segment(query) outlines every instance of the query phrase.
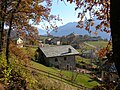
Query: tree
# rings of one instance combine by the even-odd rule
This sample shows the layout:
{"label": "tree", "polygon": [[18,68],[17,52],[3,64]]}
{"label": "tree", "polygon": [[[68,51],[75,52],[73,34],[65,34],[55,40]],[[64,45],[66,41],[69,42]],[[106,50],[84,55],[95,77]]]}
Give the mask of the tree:
{"label": "tree", "polygon": [[120,59],[119,61],[120,57],[120,34],[119,30],[120,22],[120,13],[118,13],[120,10],[119,8],[118,10],[118,7],[120,4],[119,0],[114,1],[112,0],[111,0],[111,4],[110,9],[111,10],[110,13],[110,18],[111,16],[110,21],[111,29],[112,41],[113,55],[113,60],[115,63],[115,65],[119,75],[120,77]]}
{"label": "tree", "polygon": [[[25,52],[25,50],[20,48],[17,48],[14,44],[10,43],[12,42],[12,36],[11,32],[13,32],[17,35],[21,37],[26,38],[32,41],[37,41],[38,31],[33,25],[35,25],[45,21],[46,22],[48,22],[51,26],[50,28],[56,28],[56,26],[52,25],[52,20],[55,20],[60,19],[53,15],[50,15],[51,0],[0,0],[0,70],[1,78],[0,82],[2,81],[3,84],[5,84],[7,89],[24,89],[26,90],[29,85],[32,87],[33,84],[31,84],[37,82],[32,78],[32,74],[26,67],[29,63],[32,57],[30,56],[34,55],[30,52],[33,50],[26,50],[29,52]],[[3,39],[4,35],[6,38],[6,44],[5,48],[6,54],[6,60],[4,56],[3,42]],[[5,32],[5,27],[9,27],[8,28]],[[48,30],[48,27],[46,27],[47,28]],[[2,56],[4,57],[1,57]],[[12,58],[9,58],[10,57]],[[32,81],[29,81],[30,80]]]}
{"label": "tree", "polygon": [[6,58],[8,63],[9,63],[9,59],[8,61],[9,55],[9,49],[10,39],[11,31],[12,31],[19,35],[17,36],[22,36],[22,37],[30,39],[34,41],[37,40],[38,32],[37,27],[36,29],[33,25],[39,24],[41,22],[47,21],[51,26],[53,29],[54,27],[51,23],[51,22],[54,18],[55,20],[60,19],[53,15],[50,15],[50,13],[51,1],[49,0],[41,0],[43,1],[39,0],[0,0],[0,54],[2,51],[3,45],[2,47],[3,42],[2,37],[3,39],[4,26],[7,26],[8,28],[6,35],[7,39],[6,40]]}
{"label": "tree", "polygon": [[[93,33],[97,35],[99,29],[101,32],[105,31],[103,32],[110,33],[111,31],[112,43],[112,49],[113,53],[112,58],[118,72],[119,77],[120,75],[120,64],[119,66],[120,62],[120,34],[119,30],[120,22],[120,14],[118,13],[120,10],[119,8],[118,10],[118,7],[120,4],[118,0],[117,1],[109,0],[66,0],[71,3],[75,2],[76,3],[76,7],[75,10],[81,9],[81,11],[82,12],[78,13],[78,18],[80,18],[80,22],[79,20],[77,27],[80,28],[85,28],[89,33]],[[101,21],[96,27],[95,25],[96,31],[94,31],[90,30],[90,26],[94,26],[94,22],[93,17],[95,17],[99,20]],[[82,22],[84,18],[85,22],[86,20],[86,26],[84,26]],[[103,51],[107,50],[106,51],[105,55],[106,54],[108,53],[107,49],[106,49],[104,50]],[[87,15],[85,14],[89,14],[89,18],[85,16]]]}

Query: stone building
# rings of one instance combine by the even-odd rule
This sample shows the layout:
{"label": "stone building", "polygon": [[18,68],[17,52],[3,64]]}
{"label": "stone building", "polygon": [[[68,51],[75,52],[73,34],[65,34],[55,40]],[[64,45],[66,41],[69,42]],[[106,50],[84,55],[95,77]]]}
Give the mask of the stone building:
{"label": "stone building", "polygon": [[38,60],[39,62],[47,66],[55,67],[59,69],[70,70],[71,70],[75,69],[76,65],[75,58],[76,55],[79,55],[79,52],[76,50],[70,45],[61,45],[59,46],[44,47],[42,47],[38,48],[39,57]]}

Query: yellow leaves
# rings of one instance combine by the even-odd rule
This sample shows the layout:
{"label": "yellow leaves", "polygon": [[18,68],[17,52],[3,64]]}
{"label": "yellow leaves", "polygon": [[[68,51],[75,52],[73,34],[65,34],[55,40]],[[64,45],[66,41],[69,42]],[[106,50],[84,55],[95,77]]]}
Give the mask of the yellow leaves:
{"label": "yellow leaves", "polygon": [[110,5],[110,1],[108,0],[107,4],[108,2],[108,5]]}

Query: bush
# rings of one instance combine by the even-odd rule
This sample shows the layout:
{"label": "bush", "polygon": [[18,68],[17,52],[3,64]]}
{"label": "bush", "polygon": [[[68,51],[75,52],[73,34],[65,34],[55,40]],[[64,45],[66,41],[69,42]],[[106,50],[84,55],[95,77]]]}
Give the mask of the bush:
{"label": "bush", "polygon": [[11,61],[10,64],[7,64],[6,59],[3,57],[1,57],[0,64],[0,82],[5,85],[5,89],[10,90],[30,90],[31,87],[32,89],[32,84],[33,86],[36,81],[32,76],[31,71],[21,63],[20,62],[20,61],[14,58],[10,58],[9,60]]}

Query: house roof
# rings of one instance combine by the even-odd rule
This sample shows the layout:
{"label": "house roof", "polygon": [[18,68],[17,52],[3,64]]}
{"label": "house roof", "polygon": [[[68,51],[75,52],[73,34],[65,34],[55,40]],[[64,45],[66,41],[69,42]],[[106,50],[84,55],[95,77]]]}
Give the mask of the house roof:
{"label": "house roof", "polygon": [[[73,55],[77,55],[80,53],[70,45],[60,45],[62,46],[58,46],[44,47],[40,47],[41,51],[45,54],[46,57],[55,57],[60,56]],[[68,52],[68,49],[71,49],[71,52]]]}
{"label": "house roof", "polygon": [[109,69],[110,72],[117,72],[117,70],[115,66],[115,63],[112,63],[111,67]]}
{"label": "house roof", "polygon": [[117,70],[115,66],[115,63],[110,63],[108,62],[110,61],[106,60],[102,63],[101,67],[106,71],[113,73],[117,72]]}

